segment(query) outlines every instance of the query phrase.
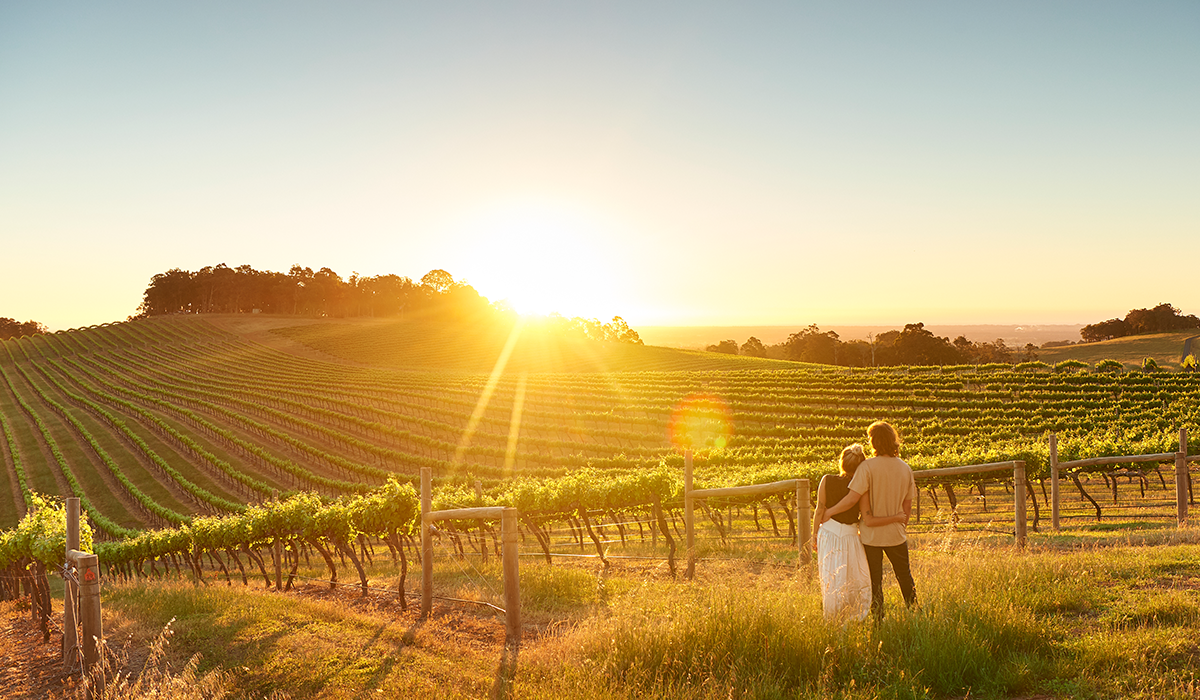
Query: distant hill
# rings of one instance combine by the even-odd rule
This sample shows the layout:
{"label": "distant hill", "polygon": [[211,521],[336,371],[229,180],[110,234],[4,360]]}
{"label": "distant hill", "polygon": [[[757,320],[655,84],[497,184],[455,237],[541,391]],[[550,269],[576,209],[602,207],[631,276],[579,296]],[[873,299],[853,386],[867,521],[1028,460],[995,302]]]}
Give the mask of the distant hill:
{"label": "distant hill", "polygon": [[[774,345],[786,341],[789,335],[801,331],[804,325],[787,326],[639,326],[637,330],[645,342],[668,347],[700,349],[727,339],[735,339],[740,345],[753,335],[766,345]],[[957,325],[927,325],[926,329],[940,337],[946,337],[952,340],[961,335],[976,343],[993,342],[1000,337],[1010,347],[1024,347],[1028,342],[1038,346],[1050,341],[1079,341],[1081,325],[1046,324],[1013,325],[991,324]],[[866,340],[869,333],[876,335],[891,330],[902,330],[902,324],[859,326],[818,324],[822,331],[835,331],[843,341]]]}
{"label": "distant hill", "polygon": [[[489,324],[452,324],[423,320],[336,319],[305,322],[293,317],[243,317],[217,323],[232,331],[283,349],[297,349],[355,364],[391,368],[485,373],[492,371],[510,339],[512,327]],[[692,350],[565,338],[534,325],[526,325],[517,335],[506,364],[506,372],[546,372],[721,371],[757,369],[794,369],[803,365],[794,362],[734,356]]]}
{"label": "distant hill", "polygon": [[[1141,366],[1145,357],[1153,357],[1162,368],[1179,368],[1184,343],[1187,338],[1198,336],[1197,331],[1193,330],[1118,338],[1099,342],[1037,350],[1039,359],[1051,364],[1070,359],[1078,360],[1092,364],[1103,359],[1113,359],[1130,366]],[[1192,344],[1195,352],[1196,342]]]}

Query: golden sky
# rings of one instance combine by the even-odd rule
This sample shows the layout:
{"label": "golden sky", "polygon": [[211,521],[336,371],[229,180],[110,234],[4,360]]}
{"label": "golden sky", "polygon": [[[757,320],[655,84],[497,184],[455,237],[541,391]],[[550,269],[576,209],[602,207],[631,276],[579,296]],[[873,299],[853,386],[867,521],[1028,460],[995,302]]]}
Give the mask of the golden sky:
{"label": "golden sky", "polygon": [[193,6],[152,3],[2,5],[0,13],[0,316],[39,320],[57,329],[122,319],[134,311],[151,274],[223,263],[286,271],[293,263],[340,273],[420,275],[439,267],[521,310],[626,319],[632,324],[1087,323],[1165,301],[1196,314],[1200,299],[1185,272],[1200,248],[1200,4],[803,3],[399,4],[315,6],[250,2]]}

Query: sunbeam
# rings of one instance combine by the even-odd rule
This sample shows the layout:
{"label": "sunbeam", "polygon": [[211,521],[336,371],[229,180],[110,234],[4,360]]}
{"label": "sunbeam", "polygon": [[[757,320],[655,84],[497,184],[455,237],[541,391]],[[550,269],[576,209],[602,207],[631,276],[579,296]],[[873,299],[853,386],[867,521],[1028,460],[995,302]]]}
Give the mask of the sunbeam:
{"label": "sunbeam", "polygon": [[512,408],[512,414],[503,470],[504,476],[510,476],[515,465],[516,456],[527,381],[527,373],[523,372],[519,376],[515,391]]}
{"label": "sunbeam", "polygon": [[464,452],[470,444],[473,435],[488,406],[489,401],[515,347],[519,338],[525,322],[523,318],[518,318],[511,331],[504,347],[499,355],[490,375],[456,449],[453,464],[456,467],[462,463]]}

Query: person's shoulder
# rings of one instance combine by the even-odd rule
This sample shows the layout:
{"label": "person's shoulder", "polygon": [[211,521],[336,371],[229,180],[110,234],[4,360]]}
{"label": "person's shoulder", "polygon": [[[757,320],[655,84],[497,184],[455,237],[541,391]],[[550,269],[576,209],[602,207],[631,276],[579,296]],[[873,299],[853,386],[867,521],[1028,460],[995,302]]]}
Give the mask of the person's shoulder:
{"label": "person's shoulder", "polygon": [[891,470],[911,471],[911,467],[903,460],[897,457],[887,456],[880,456],[867,461],[876,461],[877,468],[883,468]]}

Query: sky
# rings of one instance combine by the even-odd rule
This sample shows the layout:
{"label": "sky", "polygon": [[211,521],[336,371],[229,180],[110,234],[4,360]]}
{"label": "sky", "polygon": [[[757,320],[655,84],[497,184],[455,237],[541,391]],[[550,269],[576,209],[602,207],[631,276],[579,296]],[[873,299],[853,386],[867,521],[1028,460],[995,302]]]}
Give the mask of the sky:
{"label": "sky", "polygon": [[120,320],[134,312],[153,274],[222,263],[283,271],[296,264],[341,274],[420,276],[438,267],[523,311],[624,319],[634,325],[1089,323],[1166,301],[1200,314],[1199,286],[1186,276],[1200,246],[1200,3],[1188,2],[384,3],[244,2],[0,3],[0,316],[41,321],[54,330]]}

